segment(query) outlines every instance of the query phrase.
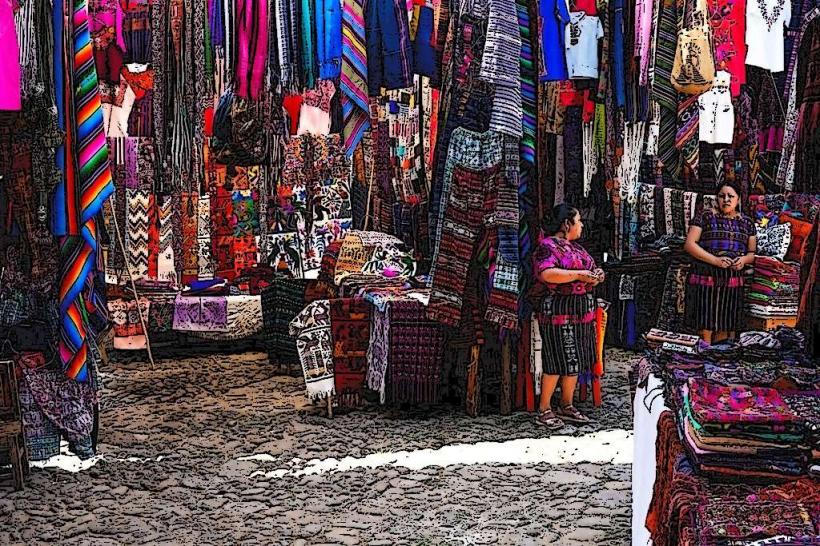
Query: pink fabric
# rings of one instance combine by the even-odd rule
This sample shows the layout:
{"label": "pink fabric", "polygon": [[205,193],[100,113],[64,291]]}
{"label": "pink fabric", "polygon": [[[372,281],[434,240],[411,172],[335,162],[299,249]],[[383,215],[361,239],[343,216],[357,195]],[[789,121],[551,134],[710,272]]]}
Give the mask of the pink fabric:
{"label": "pink fabric", "polygon": [[0,0],[0,45],[0,75],[0,110],[21,110],[21,77],[19,61],[19,49],[12,6],[12,0]]}
{"label": "pink fabric", "polygon": [[654,6],[653,0],[637,0],[636,6],[635,39],[635,44],[634,55],[640,58],[640,85],[644,86],[648,84],[648,79],[653,16]]}
{"label": "pink fabric", "polygon": [[89,3],[89,29],[92,34],[92,38],[98,33],[107,29],[113,30],[117,45],[123,53],[126,49],[122,31],[124,16],[123,11],[118,0],[97,0]]}
{"label": "pink fabric", "polygon": [[[594,270],[596,266],[594,260],[580,244],[556,237],[545,237],[540,242],[533,254],[533,268],[537,276],[546,269],[556,268],[570,270]],[[547,290],[552,293],[569,294],[585,294],[591,292],[592,286],[579,281],[562,284],[545,283]]]}
{"label": "pink fabric", "polygon": [[741,85],[746,83],[746,70],[745,66],[746,48],[745,42],[746,20],[746,0],[707,0],[713,35],[715,65],[716,71],[728,71],[731,75],[731,93],[733,97],[739,96]]}
{"label": "pink fabric", "polygon": [[237,10],[236,15],[237,25],[238,54],[236,71],[237,95],[244,98],[258,99],[261,93],[266,67],[268,40],[268,17],[266,0],[237,0]]}

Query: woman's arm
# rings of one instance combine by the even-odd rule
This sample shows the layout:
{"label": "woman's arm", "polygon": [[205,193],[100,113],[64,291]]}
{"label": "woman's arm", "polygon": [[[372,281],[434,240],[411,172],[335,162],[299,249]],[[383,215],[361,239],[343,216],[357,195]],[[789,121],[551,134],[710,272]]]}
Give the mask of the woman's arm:
{"label": "woman's arm", "polygon": [[[691,226],[687,234],[684,250],[690,255],[703,262],[718,267],[728,267],[733,264],[731,259],[721,259],[711,254],[701,247],[698,243],[702,234],[702,228],[698,226]],[[724,265],[723,261],[728,262]]]}
{"label": "woman's arm", "polygon": [[590,271],[582,270],[570,270],[558,268],[549,268],[540,272],[539,279],[545,283],[554,284],[564,284],[578,281],[588,283],[596,282],[597,278]]}
{"label": "woman's arm", "polygon": [[747,246],[747,252],[744,256],[737,258],[733,267],[736,270],[741,270],[747,266],[753,264],[754,262],[756,251],[756,236],[752,235],[754,236],[749,236]]}

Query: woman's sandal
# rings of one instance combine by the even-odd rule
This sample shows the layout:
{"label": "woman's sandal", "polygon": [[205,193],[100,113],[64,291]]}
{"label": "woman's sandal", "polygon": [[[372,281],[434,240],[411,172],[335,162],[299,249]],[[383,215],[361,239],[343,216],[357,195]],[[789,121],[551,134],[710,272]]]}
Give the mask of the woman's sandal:
{"label": "woman's sandal", "polygon": [[564,427],[565,423],[559,418],[555,414],[552,409],[543,412],[539,412],[535,419],[536,425],[544,426],[551,430],[558,430]]}
{"label": "woman's sandal", "polygon": [[563,407],[559,408],[556,412],[564,421],[576,424],[587,424],[591,422],[589,418],[578,411],[573,405]]}

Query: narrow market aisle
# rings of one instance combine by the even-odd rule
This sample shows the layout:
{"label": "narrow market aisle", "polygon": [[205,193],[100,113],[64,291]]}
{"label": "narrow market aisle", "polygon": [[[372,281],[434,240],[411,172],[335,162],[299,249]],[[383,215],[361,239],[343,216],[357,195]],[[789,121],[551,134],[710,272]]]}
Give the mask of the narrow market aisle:
{"label": "narrow market aisle", "polygon": [[336,416],[331,422],[303,398],[303,380],[273,375],[264,354],[202,356],[159,361],[154,372],[143,362],[116,363],[105,371],[99,462],[79,474],[53,468],[34,470],[24,493],[12,493],[8,487],[0,488],[0,544],[59,542],[65,544],[466,544],[628,544],[630,536],[631,415],[625,371],[632,354],[610,349],[602,409],[580,406],[596,418],[596,424],[580,428],[568,427],[551,437],[526,414],[470,418],[457,408],[442,408],[429,412],[374,407]]}

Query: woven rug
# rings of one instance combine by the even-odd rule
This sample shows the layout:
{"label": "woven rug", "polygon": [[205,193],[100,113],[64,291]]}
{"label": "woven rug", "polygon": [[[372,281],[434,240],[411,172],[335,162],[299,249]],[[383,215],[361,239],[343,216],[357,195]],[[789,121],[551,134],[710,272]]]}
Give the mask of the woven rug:
{"label": "woven rug", "polygon": [[355,407],[361,404],[367,368],[367,355],[370,342],[370,323],[371,305],[361,298],[338,298],[330,300],[331,332],[333,343],[333,363],[334,367],[336,396],[340,406]]}
{"label": "woven rug", "polygon": [[224,296],[204,297],[195,297],[179,295],[175,299],[174,306],[173,329],[178,331],[193,332],[201,331],[210,332],[228,332],[227,300]]}
{"label": "woven rug", "polygon": [[229,341],[249,338],[263,331],[262,305],[260,295],[238,295],[236,296],[227,296],[226,321],[224,329],[217,331],[191,331],[193,336],[215,341]]}
{"label": "woven rug", "polygon": [[333,347],[330,318],[330,300],[318,300],[307,305],[290,323],[290,334],[296,337],[296,344],[305,380],[307,397],[313,401],[325,399],[335,394],[335,386],[333,356]]}
{"label": "woven rug", "polygon": [[427,319],[425,307],[416,300],[389,302],[389,341],[387,358],[388,392],[389,400],[394,403],[438,403],[440,399],[440,385],[443,361],[444,343],[444,334],[442,325]]}
{"label": "woven rug", "polygon": [[299,363],[299,358],[295,339],[289,332],[289,324],[306,305],[305,296],[305,291],[308,281],[301,279],[276,278],[272,281],[271,285],[262,291],[262,313],[264,338],[270,361],[274,364],[282,364]]}

